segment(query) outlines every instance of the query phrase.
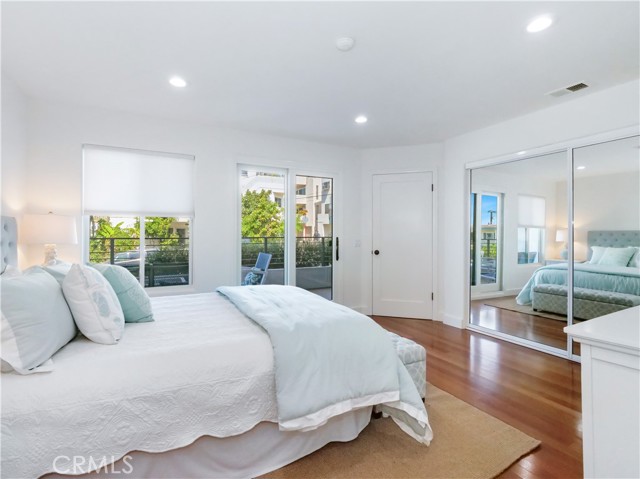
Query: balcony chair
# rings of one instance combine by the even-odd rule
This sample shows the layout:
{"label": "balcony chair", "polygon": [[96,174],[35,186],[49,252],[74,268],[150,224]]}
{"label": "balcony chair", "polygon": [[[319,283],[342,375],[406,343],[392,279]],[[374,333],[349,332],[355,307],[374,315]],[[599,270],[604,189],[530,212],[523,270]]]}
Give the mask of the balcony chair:
{"label": "balcony chair", "polygon": [[257,258],[255,265],[251,270],[245,277],[241,285],[261,285],[265,282],[267,275],[268,269],[272,256],[272,254],[260,252]]}

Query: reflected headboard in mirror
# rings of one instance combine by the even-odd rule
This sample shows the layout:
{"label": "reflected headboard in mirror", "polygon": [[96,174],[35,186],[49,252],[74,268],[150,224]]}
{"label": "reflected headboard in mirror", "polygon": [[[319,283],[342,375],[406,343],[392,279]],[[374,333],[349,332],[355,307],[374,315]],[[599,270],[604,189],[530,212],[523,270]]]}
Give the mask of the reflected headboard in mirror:
{"label": "reflected headboard in mirror", "polygon": [[0,274],[4,272],[7,265],[17,266],[17,225],[15,217],[1,216],[0,221]]}
{"label": "reflected headboard in mirror", "polygon": [[590,260],[592,255],[592,246],[611,247],[640,247],[640,230],[629,230],[625,231],[588,231],[587,236],[588,251],[587,256],[587,260]]}

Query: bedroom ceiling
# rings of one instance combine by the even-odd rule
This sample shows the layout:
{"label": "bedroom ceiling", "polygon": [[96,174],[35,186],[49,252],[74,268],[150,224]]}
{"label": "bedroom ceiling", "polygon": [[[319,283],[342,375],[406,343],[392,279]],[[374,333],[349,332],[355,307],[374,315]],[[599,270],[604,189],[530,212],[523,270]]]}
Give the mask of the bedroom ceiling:
{"label": "bedroom ceiling", "polygon": [[[106,108],[362,148],[435,142],[638,78],[640,66],[640,19],[638,2],[326,2],[136,2],[2,2],[2,67],[27,95],[62,102]],[[527,22],[542,14],[551,14],[556,21],[548,30],[533,34],[526,31]],[[580,82],[588,83],[591,88],[558,98],[544,94]],[[343,36],[355,37],[355,48],[347,53],[337,50],[335,40]],[[175,74],[189,82],[186,88],[176,89],[167,82]],[[357,125],[353,119],[363,113],[369,122]]]}
{"label": "bedroom ceiling", "polygon": [[[576,169],[574,173],[576,179],[623,173],[638,175],[640,151],[640,136],[626,138],[574,149],[574,163],[575,167],[581,166],[585,168]],[[565,181],[567,176],[567,154],[565,150],[560,152],[552,153],[503,164],[490,166],[485,169],[495,172],[521,177],[533,178],[544,181]]]}

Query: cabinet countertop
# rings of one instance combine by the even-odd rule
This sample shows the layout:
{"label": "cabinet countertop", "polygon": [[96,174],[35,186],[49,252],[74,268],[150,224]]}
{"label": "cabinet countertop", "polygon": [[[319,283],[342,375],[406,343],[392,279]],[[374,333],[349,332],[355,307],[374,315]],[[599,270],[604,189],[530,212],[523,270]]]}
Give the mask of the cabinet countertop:
{"label": "cabinet countertop", "polygon": [[605,347],[608,345],[620,347],[627,349],[633,354],[640,355],[640,306],[636,306],[576,324],[564,328],[564,331],[581,343],[587,343],[591,344],[598,343]]}

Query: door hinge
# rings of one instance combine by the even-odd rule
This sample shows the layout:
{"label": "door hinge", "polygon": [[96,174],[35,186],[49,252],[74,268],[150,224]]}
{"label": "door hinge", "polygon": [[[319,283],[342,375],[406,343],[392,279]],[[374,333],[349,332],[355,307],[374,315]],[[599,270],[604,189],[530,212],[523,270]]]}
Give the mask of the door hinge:
{"label": "door hinge", "polygon": [[431,299],[433,302],[434,298],[434,294],[432,291],[431,295]]}
{"label": "door hinge", "polygon": [[434,189],[434,184],[432,184],[431,186],[431,190],[433,193]]}

